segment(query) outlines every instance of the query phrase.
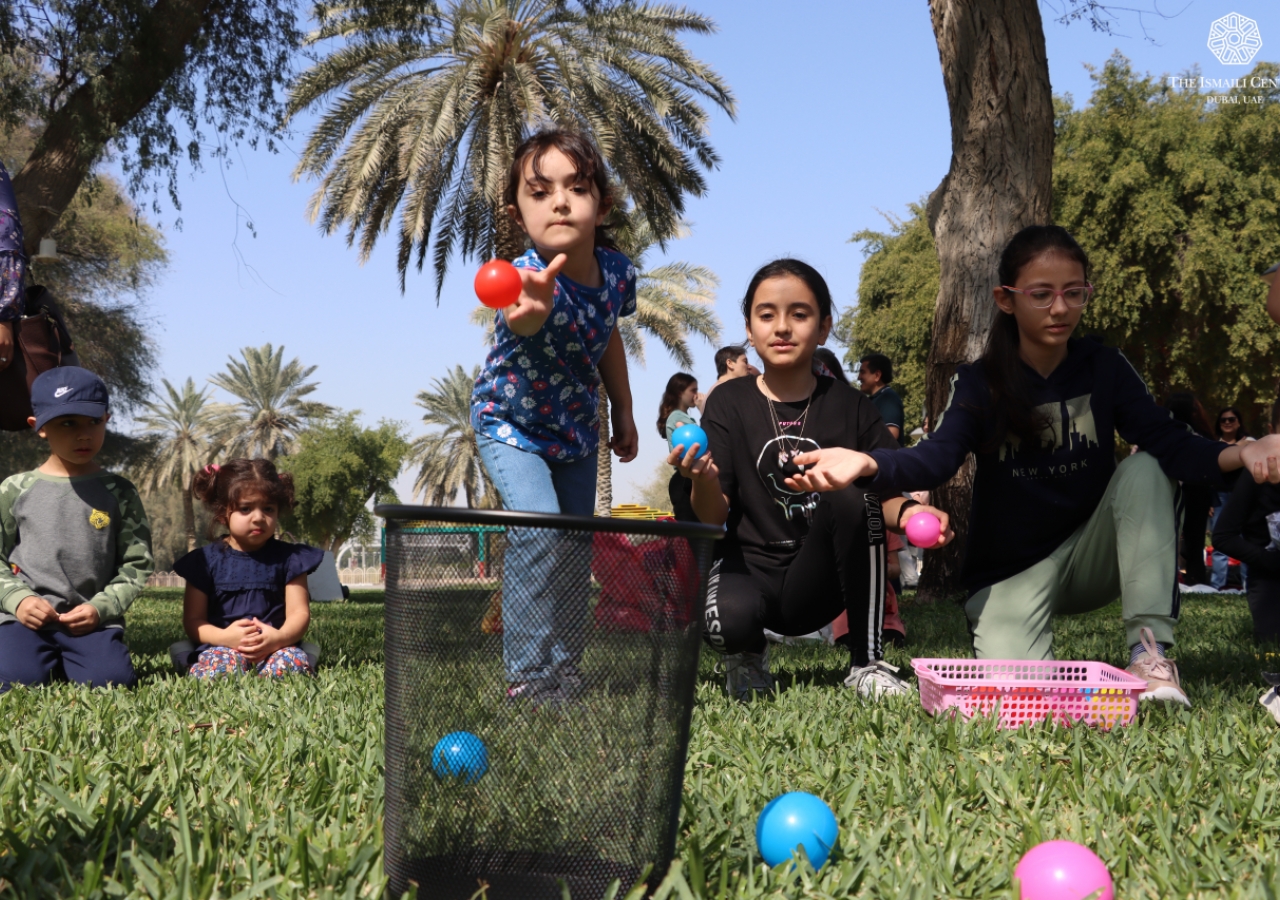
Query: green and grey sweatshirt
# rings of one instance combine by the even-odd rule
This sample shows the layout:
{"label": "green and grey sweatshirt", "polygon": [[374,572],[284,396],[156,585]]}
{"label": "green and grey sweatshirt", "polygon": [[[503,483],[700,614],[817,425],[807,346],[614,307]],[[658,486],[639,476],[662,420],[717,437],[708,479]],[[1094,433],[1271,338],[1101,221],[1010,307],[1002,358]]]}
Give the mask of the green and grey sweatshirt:
{"label": "green and grey sweatshirt", "polygon": [[0,625],[15,620],[18,606],[29,595],[43,596],[60,614],[86,602],[97,608],[103,626],[122,628],[124,613],[142,590],[154,566],[149,523],[136,487],[124,477],[104,471],[78,477],[59,477],[32,471],[11,476],[0,485],[0,602]]}

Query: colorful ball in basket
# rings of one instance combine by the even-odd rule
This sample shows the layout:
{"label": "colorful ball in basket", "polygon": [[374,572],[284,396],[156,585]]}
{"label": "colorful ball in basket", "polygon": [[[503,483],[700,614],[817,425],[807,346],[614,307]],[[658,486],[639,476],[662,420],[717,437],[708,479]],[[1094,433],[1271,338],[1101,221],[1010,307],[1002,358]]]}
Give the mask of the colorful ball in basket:
{"label": "colorful ball in basket", "polygon": [[488,769],[488,755],[484,742],[474,734],[464,731],[457,731],[446,735],[437,742],[432,752],[432,765],[436,775],[442,779],[459,779],[469,784],[476,782]]}
{"label": "colorful ball in basket", "polygon": [[522,290],[522,280],[516,268],[509,262],[499,259],[494,259],[482,266],[475,277],[474,288],[479,301],[488,308],[502,308],[514,304],[518,299]]}
{"label": "colorful ball in basket", "polygon": [[1020,882],[1020,897],[1024,900],[1079,900],[1084,897],[1099,900],[1114,900],[1114,890],[1110,873],[1101,859],[1088,848],[1070,841],[1055,840],[1042,843],[1028,851],[1018,863],[1014,875]]}
{"label": "colorful ball in basket", "polygon": [[756,830],[757,845],[762,858],[771,867],[791,859],[795,850],[802,845],[812,866],[817,870],[823,866],[836,842],[838,834],[838,824],[835,816],[826,803],[816,796],[805,792],[789,792],[779,796],[766,805],[758,818]]}
{"label": "colorful ball in basket", "polygon": [[941,536],[941,524],[939,519],[931,513],[925,512],[919,512],[909,518],[905,530],[906,535],[912,544],[923,549],[929,549],[937,544]]}
{"label": "colorful ball in basket", "polygon": [[669,442],[672,449],[678,446],[683,446],[686,453],[695,443],[699,445],[699,449],[695,458],[701,458],[708,451],[708,436],[702,428],[693,424],[685,424],[674,430]]}

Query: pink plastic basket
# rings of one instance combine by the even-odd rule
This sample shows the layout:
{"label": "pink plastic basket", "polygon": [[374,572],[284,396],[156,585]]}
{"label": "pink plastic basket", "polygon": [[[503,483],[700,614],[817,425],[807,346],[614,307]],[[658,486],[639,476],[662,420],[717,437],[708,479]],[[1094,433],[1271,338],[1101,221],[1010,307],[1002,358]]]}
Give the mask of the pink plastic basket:
{"label": "pink plastic basket", "polygon": [[923,708],[936,715],[952,708],[964,716],[999,714],[999,728],[1016,728],[1024,723],[1041,721],[1048,717],[1057,724],[1072,725],[1081,722],[1108,730],[1117,725],[1128,725],[1136,714],[1139,694],[1146,689],[1146,682],[1120,669],[1101,662],[1064,661],[944,659],[914,658]]}

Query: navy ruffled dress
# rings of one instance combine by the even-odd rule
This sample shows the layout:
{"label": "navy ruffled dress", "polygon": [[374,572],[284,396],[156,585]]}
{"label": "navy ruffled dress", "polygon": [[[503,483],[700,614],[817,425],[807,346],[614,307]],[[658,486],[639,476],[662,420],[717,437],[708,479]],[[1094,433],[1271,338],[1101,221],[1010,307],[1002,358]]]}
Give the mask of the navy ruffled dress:
{"label": "navy ruffled dress", "polygon": [[[187,554],[174,564],[174,571],[208,596],[207,619],[214,627],[225,628],[235,621],[255,617],[279,629],[285,622],[285,586],[298,576],[314,572],[323,560],[323,550],[306,545],[289,543],[273,538],[256,551],[248,553],[232,548],[224,541],[217,541]],[[198,646],[195,655],[213,645],[205,643]]]}

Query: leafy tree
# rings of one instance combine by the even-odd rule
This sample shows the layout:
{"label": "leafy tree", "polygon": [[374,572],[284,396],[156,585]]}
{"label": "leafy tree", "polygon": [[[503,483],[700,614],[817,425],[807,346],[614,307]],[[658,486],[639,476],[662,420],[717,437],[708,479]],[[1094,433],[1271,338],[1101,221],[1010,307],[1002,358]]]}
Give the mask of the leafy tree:
{"label": "leafy tree", "polygon": [[939,268],[933,237],[929,230],[924,205],[911,204],[909,219],[889,218],[890,232],[864,230],[854,234],[850,241],[863,243],[866,259],[860,274],[857,307],[843,311],[836,333],[849,348],[845,358],[850,368],[869,353],[883,353],[893,361],[895,390],[902,396],[906,417],[904,426],[908,433],[921,425],[925,394],[925,376],[934,308],[939,288]]}
{"label": "leafy tree", "polygon": [[[1171,90],[1166,82],[1135,74],[1123,56],[1114,56],[1094,77],[1096,87],[1088,107],[1073,111],[1068,98],[1058,99],[1054,179],[1054,219],[1075,234],[1090,255],[1097,292],[1081,323],[1080,332],[1099,334],[1124,352],[1159,399],[1178,388],[1194,388],[1207,406],[1240,405],[1255,428],[1262,424],[1267,404],[1280,392],[1274,360],[1280,355],[1280,337],[1266,316],[1263,302],[1267,287],[1257,275],[1280,254],[1280,164],[1266,148],[1280,146],[1280,97],[1274,88],[1252,88],[1223,95]],[[852,360],[869,351],[889,352],[904,392],[923,378],[923,361],[928,355],[939,267],[923,207],[912,204],[910,219],[892,222],[891,233],[861,232],[853,238],[867,242],[868,256],[860,278],[858,308],[841,319]],[[1261,64],[1245,80],[1277,78],[1275,64]],[[1257,98],[1247,103],[1224,100],[1230,96]]]}
{"label": "leafy tree", "polygon": [[196,518],[191,490],[195,473],[214,459],[209,436],[214,413],[206,391],[197,391],[192,379],[188,378],[179,391],[165,379],[161,380],[168,397],[145,404],[146,413],[136,418],[145,433],[157,437],[151,458],[143,469],[144,479],[143,485],[150,493],[175,486],[181,491],[187,551],[193,550],[197,547]]}
{"label": "leafy tree", "polygon": [[514,151],[528,130],[547,123],[587,132],[599,145],[614,175],[651,223],[660,242],[674,235],[687,195],[706,191],[702,171],[719,163],[707,136],[708,115],[698,101],[705,97],[733,117],[736,105],[729,89],[714,71],[691,55],[678,38],[681,33],[708,34],[716,28],[711,20],[681,8],[628,2],[611,4],[549,0],[452,0],[442,4],[438,23],[419,34],[387,33],[385,9],[379,15],[337,6],[322,11],[320,28],[306,39],[311,45],[340,38],[342,46],[301,75],[290,94],[288,114],[322,106],[323,114],[307,142],[295,174],[321,179],[310,209],[326,234],[342,229],[366,259],[399,210],[397,263],[402,287],[411,260],[422,270],[434,232],[433,263],[439,293],[452,253],[468,258],[517,255],[525,243],[502,205],[502,193]]}
{"label": "leafy tree", "polygon": [[408,448],[400,425],[383,421],[376,429],[358,426],[354,412],[333,416],[314,424],[299,435],[297,451],[278,461],[279,468],[292,474],[295,488],[295,507],[287,522],[307,541],[335,553],[352,535],[367,538],[373,528],[373,517],[368,502],[398,502],[392,482],[400,472]]}
{"label": "leafy tree", "polygon": [[1089,107],[1076,111],[1061,105],[1054,173],[1054,219],[1075,234],[1091,256],[1097,293],[1081,325],[1123,349],[1159,399],[1180,387],[1193,387],[1209,407],[1236,403],[1251,414],[1255,431],[1265,417],[1265,408],[1280,392],[1276,362],[1280,355],[1280,335],[1264,311],[1266,287],[1259,274],[1280,255],[1280,87],[1280,65],[1260,63],[1243,82],[1250,86],[1219,94],[1173,89],[1166,80],[1136,75],[1125,57],[1115,54],[1094,77],[1095,87]]}
{"label": "leafy tree", "polygon": [[[62,305],[83,365],[101,376],[111,389],[113,407],[119,411],[132,409],[150,394],[150,372],[156,363],[154,345],[148,334],[141,302],[169,263],[162,235],[127,198],[121,185],[108,174],[98,173],[79,191],[49,235],[57,240],[59,261],[32,263],[32,281],[48,288]],[[12,172],[31,150],[35,132],[23,126],[0,136],[0,156]]]}
{"label": "leafy tree", "polygon": [[[48,288],[58,298],[76,342],[81,364],[97,373],[109,386],[114,413],[125,415],[147,399],[156,355],[141,303],[168,262],[161,235],[126,198],[120,185],[111,177],[101,173],[81,189],[51,234],[57,239],[60,261],[33,263],[32,279]],[[31,432],[0,432],[0,471],[6,475],[38,466],[47,455],[47,446]],[[110,431],[102,462],[117,468],[143,459],[148,443]],[[12,171],[24,160],[35,138],[29,128],[21,127],[0,135],[0,157]]]}
{"label": "leafy tree", "polygon": [[214,156],[225,154],[231,143],[268,136],[268,147],[281,110],[280,92],[290,77],[291,58],[300,40],[293,3],[286,0],[31,0],[0,5],[0,97],[8,101],[0,115],[0,128],[36,118],[44,123],[29,158],[13,180],[28,251],[33,254],[41,237],[47,236],[98,163],[111,148],[118,151],[132,189],[155,186],[157,179],[165,178],[172,201],[177,205],[177,169],[183,158],[198,166],[207,131],[217,136]]}
{"label": "leafy tree", "polygon": [[212,430],[214,446],[229,457],[264,457],[274,460],[282,454],[292,452],[297,445],[297,437],[310,421],[331,415],[334,411],[326,405],[304,399],[318,388],[318,382],[305,381],[316,371],[316,366],[305,367],[297,358],[283,363],[284,347],[275,348],[269,343],[257,348],[247,347],[241,349],[242,360],[229,358],[226,371],[212,376],[208,381],[239,399],[238,404],[217,404]]}
{"label": "leafy tree", "polygon": [[440,506],[453,504],[461,488],[468,508],[495,508],[500,506],[500,500],[479,458],[476,437],[470,418],[472,390],[480,368],[477,364],[469,376],[460,364],[443,379],[433,379],[431,389],[418,392],[415,402],[426,411],[421,418],[424,424],[442,429],[417,438],[408,449],[409,465],[420,467],[412,490],[428,504]]}

